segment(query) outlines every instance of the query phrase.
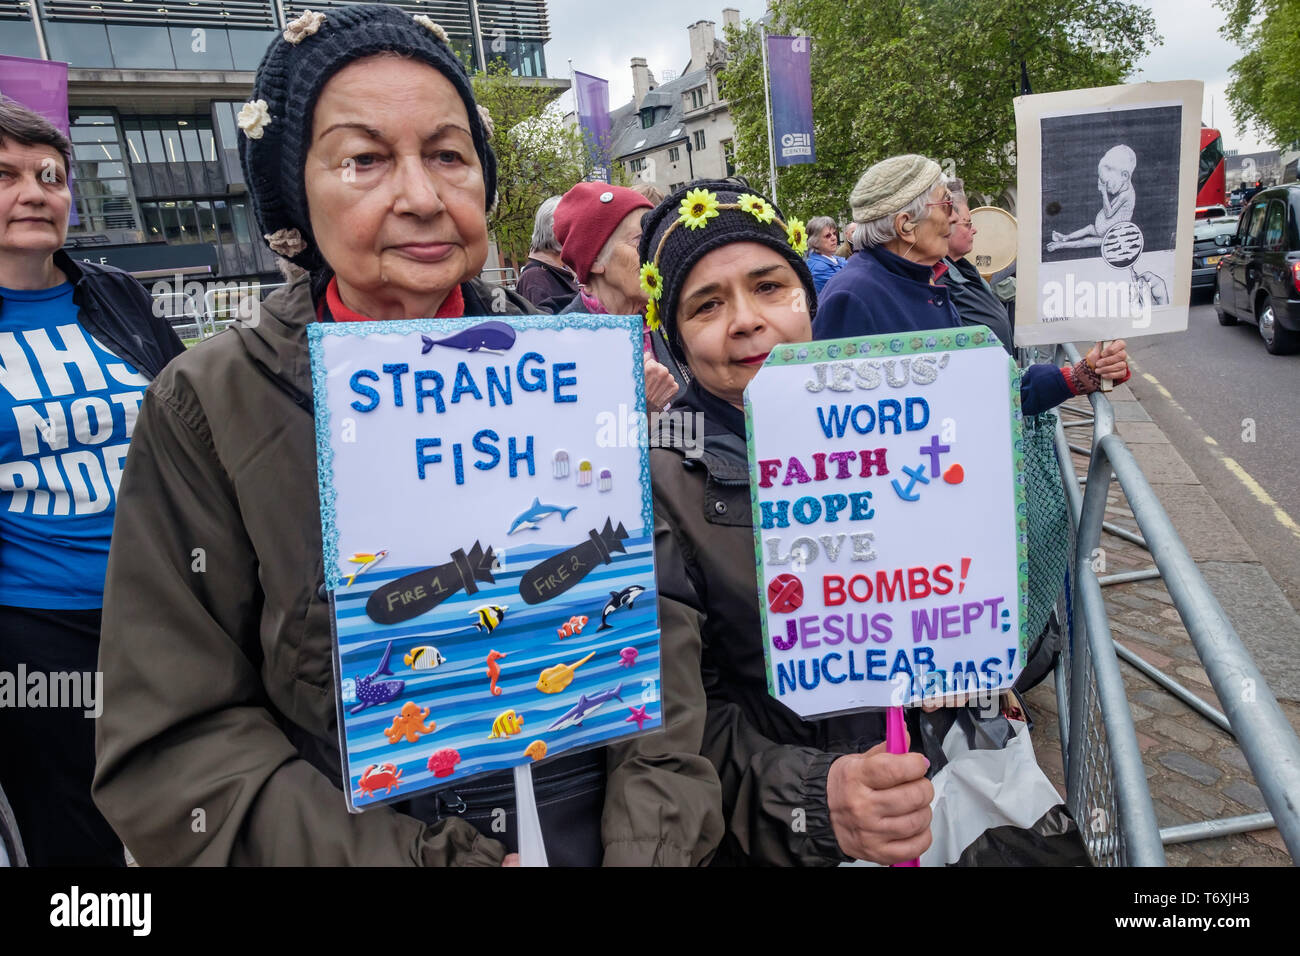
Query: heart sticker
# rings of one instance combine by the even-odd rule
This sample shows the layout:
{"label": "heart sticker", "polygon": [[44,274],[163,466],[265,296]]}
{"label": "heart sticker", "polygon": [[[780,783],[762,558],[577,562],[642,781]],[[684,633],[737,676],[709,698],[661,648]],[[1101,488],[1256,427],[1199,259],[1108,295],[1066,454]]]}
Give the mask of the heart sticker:
{"label": "heart sticker", "polygon": [[944,481],[950,484],[960,484],[964,479],[964,470],[961,464],[952,464],[943,474]]}

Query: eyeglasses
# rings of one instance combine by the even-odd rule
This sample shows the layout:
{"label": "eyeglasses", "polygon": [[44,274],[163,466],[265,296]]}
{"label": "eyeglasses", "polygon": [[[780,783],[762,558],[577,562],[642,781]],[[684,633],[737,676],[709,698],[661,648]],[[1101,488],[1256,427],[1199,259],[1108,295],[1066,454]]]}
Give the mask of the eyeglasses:
{"label": "eyeglasses", "polygon": [[945,200],[934,202],[927,202],[925,207],[938,206],[945,206],[948,214],[951,215],[954,204],[954,200],[952,196],[948,196]]}
{"label": "eyeglasses", "polygon": [[955,224],[967,228],[971,228],[973,225],[973,220],[969,219],[960,220]]}

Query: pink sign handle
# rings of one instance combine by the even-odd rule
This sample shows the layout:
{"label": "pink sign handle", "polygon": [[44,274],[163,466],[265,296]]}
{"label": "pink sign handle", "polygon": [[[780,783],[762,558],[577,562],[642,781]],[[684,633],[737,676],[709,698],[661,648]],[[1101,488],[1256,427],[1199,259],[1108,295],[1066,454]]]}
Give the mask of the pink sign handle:
{"label": "pink sign handle", "polygon": [[[887,751],[891,754],[905,754],[908,750],[904,710],[901,706],[890,706],[887,711],[887,732],[886,739]],[[892,864],[895,867],[919,867],[919,859],[911,859]]]}

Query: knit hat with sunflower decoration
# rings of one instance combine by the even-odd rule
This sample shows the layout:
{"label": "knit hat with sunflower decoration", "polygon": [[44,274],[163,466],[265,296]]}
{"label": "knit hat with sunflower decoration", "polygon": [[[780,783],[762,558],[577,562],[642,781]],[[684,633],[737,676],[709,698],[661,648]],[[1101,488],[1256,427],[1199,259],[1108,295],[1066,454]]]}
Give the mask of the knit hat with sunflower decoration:
{"label": "knit hat with sunflower decoration", "polygon": [[645,217],[639,251],[642,264],[640,275],[642,288],[649,297],[645,321],[653,328],[661,324],[676,359],[686,364],[677,329],[676,310],[681,288],[694,265],[706,254],[725,245],[740,242],[753,242],[768,246],[786,257],[806,287],[810,321],[817,309],[814,281],[804,258],[807,246],[806,226],[797,219],[786,219],[768,199],[751,191],[744,179],[736,179],[696,182],[673,193]]}

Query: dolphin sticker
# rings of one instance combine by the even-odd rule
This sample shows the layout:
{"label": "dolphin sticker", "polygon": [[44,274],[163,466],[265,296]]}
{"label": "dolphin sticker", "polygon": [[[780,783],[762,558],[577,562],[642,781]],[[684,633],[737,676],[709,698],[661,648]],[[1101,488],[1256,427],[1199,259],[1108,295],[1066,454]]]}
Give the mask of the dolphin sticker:
{"label": "dolphin sticker", "polygon": [[567,508],[559,506],[541,503],[539,498],[535,497],[532,505],[515,518],[510,527],[507,535],[512,535],[520,530],[538,530],[539,522],[550,515],[558,513],[564,522],[568,514],[577,509],[575,505]]}

